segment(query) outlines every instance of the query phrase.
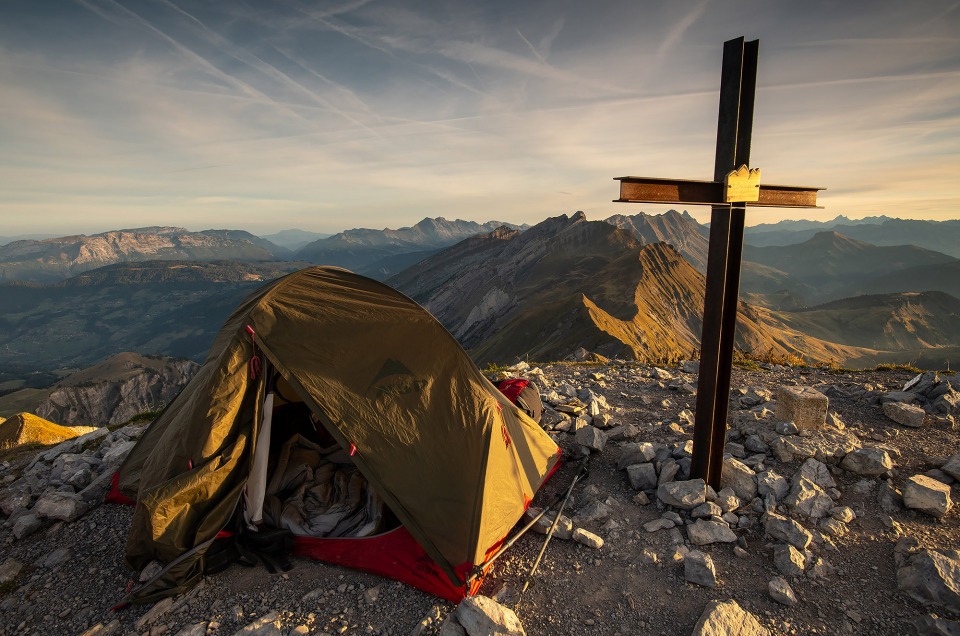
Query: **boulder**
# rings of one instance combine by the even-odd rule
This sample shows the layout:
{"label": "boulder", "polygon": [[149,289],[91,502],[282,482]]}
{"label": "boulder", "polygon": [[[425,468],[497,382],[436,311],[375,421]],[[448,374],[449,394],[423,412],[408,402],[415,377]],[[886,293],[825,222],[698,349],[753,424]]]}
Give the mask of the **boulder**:
{"label": "boulder", "polygon": [[44,494],[37,502],[33,508],[33,512],[38,516],[70,522],[75,520],[84,514],[89,510],[89,505],[76,494],[55,491]]}
{"label": "boulder", "polygon": [[915,428],[919,428],[927,423],[927,414],[922,408],[900,402],[888,402],[883,405],[884,414],[890,419],[904,426]]}
{"label": "boulder", "polygon": [[779,387],[775,419],[779,421],[793,421],[799,430],[819,430],[824,427],[829,403],[828,397],[811,387],[789,386]]}
{"label": "boulder", "polygon": [[663,483],[658,487],[657,493],[658,497],[664,504],[687,510],[692,510],[706,501],[706,483],[701,479]]}
{"label": "boulder", "polygon": [[721,484],[721,488],[731,488],[738,497],[745,501],[751,501],[757,494],[757,490],[756,475],[753,470],[741,462],[734,458],[724,458],[723,464]]}
{"label": "boulder", "polygon": [[698,546],[707,545],[715,543],[732,543],[737,541],[737,536],[726,523],[698,519],[695,523],[687,526],[687,530],[690,540],[693,544]]}
{"label": "boulder", "polygon": [[846,455],[840,464],[843,469],[860,475],[876,477],[885,473],[893,468],[893,462],[888,452],[884,450],[876,448],[861,448]]}
{"label": "boulder", "polygon": [[455,611],[455,618],[470,636],[504,636],[525,635],[525,631],[515,613],[508,608],[502,606],[495,601],[485,596],[475,595],[464,599]]}
{"label": "boulder", "polygon": [[770,632],[760,624],[754,616],[744,610],[734,601],[712,601],[708,602],[690,636],[769,636]]}
{"label": "boulder", "polygon": [[905,565],[897,571],[897,581],[899,589],[923,604],[934,604],[943,606],[955,612],[960,612],[960,552],[952,550],[922,549],[917,553],[911,556]]}
{"label": "boulder", "polygon": [[717,582],[715,566],[710,556],[697,550],[690,550],[684,558],[684,571],[685,579],[689,582],[708,587],[715,587]]}
{"label": "boulder", "polygon": [[938,518],[942,517],[948,512],[952,505],[949,486],[924,475],[915,475],[909,478],[903,487],[902,492],[904,504],[907,508],[915,509]]}

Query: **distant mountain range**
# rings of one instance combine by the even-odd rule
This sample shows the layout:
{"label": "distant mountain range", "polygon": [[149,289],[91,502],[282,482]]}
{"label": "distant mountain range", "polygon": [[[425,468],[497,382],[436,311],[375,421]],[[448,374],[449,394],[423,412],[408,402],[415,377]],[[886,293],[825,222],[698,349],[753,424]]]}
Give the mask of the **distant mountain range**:
{"label": "distant mountain range", "polygon": [[412,227],[379,230],[365,229],[352,229],[309,243],[296,252],[296,258],[317,264],[339,266],[364,275],[381,280],[406,268],[438,251],[473,235],[489,232],[503,225],[517,229],[523,229],[527,227],[492,220],[482,224],[470,221],[459,220],[451,221],[440,217],[433,219],[427,217]]}
{"label": "distant mountain range", "polygon": [[830,230],[850,238],[880,246],[890,246],[913,245],[960,258],[960,220],[934,221],[897,219],[883,216],[866,218],[855,221],[839,216],[831,221],[824,222],[804,221],[785,221],[775,224],[760,225],[745,228],[745,242],[757,246],[790,245],[805,242],[821,231]]}
{"label": "distant mountain range", "polygon": [[[522,233],[501,228],[489,235],[474,237],[432,256],[386,281],[427,307],[460,341],[480,364],[526,357],[535,360],[560,359],[580,346],[604,355],[642,359],[674,359],[691,355],[698,349],[703,307],[704,279],[673,247],[661,242],[644,245],[633,233],[602,221],[589,222],[582,213],[551,218]],[[766,310],[741,305],[737,339],[739,348],[756,352],[796,353],[801,342],[808,357],[823,360],[865,353],[824,342],[792,330]]]}
{"label": "distant mountain range", "polygon": [[[91,364],[121,351],[183,356],[200,362],[227,314],[257,285],[312,263],[341,266],[383,280],[425,304],[482,363],[517,358],[556,359],[581,346],[607,354],[656,360],[689,355],[698,348],[709,230],[687,214],[674,211],[661,215],[614,215],[603,221],[588,221],[582,213],[551,218],[531,228],[492,221],[487,223],[427,218],[411,227],[384,230],[356,229],[312,241],[295,252],[262,237],[231,230],[188,231],[181,228],[157,227],[53,239],[17,241],[0,248],[0,276],[25,279],[0,287],[0,394],[24,386],[46,386],[47,374]],[[738,347],[755,352],[804,353],[808,359],[875,360],[948,359],[959,346],[955,318],[960,290],[960,259],[916,245],[875,245],[805,221],[771,225],[759,234],[815,232],[804,241],[784,246],[744,246]],[[881,217],[855,222],[857,228],[917,228],[920,224]],[[288,245],[310,237],[308,232],[293,230],[270,235]],[[940,222],[931,231],[947,235],[957,222]],[[850,219],[836,218],[833,228],[844,227]]]}
{"label": "distant mountain range", "polygon": [[0,282],[14,281],[51,282],[64,279],[88,270],[119,262],[131,262],[155,260],[190,260],[197,261],[218,260],[263,261],[285,260],[291,256],[290,252],[248,232],[237,230],[208,230],[201,232],[192,232],[177,227],[151,227],[127,230],[119,230],[88,236],[72,236],[39,240],[20,240],[0,247]]}
{"label": "distant mountain range", "polygon": [[267,235],[260,236],[265,239],[276,245],[283,247],[294,252],[314,241],[332,236],[330,233],[320,233],[307,231],[299,229],[290,229]]}
{"label": "distant mountain range", "polygon": [[763,279],[745,275],[740,286],[746,292],[769,293],[785,289],[816,301],[834,297],[842,290],[859,287],[878,277],[918,267],[941,265],[957,262],[953,257],[912,245],[878,246],[849,238],[834,231],[825,231],[817,233],[807,241],[795,245],[759,247],[748,245],[744,247],[743,259],[770,268]]}

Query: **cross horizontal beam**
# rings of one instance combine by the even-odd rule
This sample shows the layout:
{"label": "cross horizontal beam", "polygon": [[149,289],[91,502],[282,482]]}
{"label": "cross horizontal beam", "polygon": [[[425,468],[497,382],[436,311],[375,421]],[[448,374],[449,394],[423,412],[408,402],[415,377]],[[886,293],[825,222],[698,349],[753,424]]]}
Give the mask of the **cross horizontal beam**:
{"label": "cross horizontal beam", "polygon": [[[627,176],[614,179],[620,181],[620,198],[613,202],[666,203],[676,203],[694,205],[713,205],[724,204],[724,186],[721,182]],[[746,202],[745,205],[756,207],[780,207],[821,208],[817,204],[817,192],[826,188],[759,184],[759,200],[755,202]]]}

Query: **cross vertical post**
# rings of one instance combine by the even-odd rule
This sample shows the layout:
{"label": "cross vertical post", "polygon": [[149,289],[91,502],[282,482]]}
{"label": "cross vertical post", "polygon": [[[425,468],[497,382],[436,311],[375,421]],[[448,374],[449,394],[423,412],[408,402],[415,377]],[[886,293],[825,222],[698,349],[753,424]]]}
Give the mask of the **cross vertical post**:
{"label": "cross vertical post", "polygon": [[691,477],[703,479],[718,491],[721,487],[728,405],[739,301],[739,284],[744,236],[746,206],[817,208],[817,193],[823,187],[760,184],[760,170],[749,168],[758,56],[758,40],[748,41],[741,37],[724,43],[714,181],[634,176],[616,177],[620,184],[620,197],[614,202],[705,205],[712,206],[705,289],[701,352],[693,442]]}
{"label": "cross vertical post", "polygon": [[[745,204],[712,205],[697,401],[693,439],[694,443],[691,476],[702,478],[717,490],[720,486],[738,303],[740,270],[745,220]],[[731,171],[742,165],[749,165],[758,53],[758,40],[747,42],[742,37],[724,43],[714,179],[719,182]]]}

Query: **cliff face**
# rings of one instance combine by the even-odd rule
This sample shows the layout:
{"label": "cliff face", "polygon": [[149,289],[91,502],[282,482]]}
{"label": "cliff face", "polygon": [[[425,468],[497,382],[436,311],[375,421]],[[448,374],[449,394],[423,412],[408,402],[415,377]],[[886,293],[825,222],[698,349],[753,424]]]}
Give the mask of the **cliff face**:
{"label": "cliff face", "polygon": [[0,248],[0,281],[51,282],[106,265],[121,262],[134,262],[154,260],[204,260],[227,259],[246,261],[265,261],[288,255],[288,250],[269,249],[270,243],[245,232],[212,230],[205,232],[190,232],[182,228],[143,228],[135,230],[118,230],[91,236],[73,236],[50,239],[16,241]]}
{"label": "cliff face", "polygon": [[75,426],[79,425],[104,426],[126,422],[140,413],[162,409],[183,389],[200,366],[189,360],[158,357],[148,358],[124,352],[95,367],[66,378],[36,409],[36,415],[62,426]]}

